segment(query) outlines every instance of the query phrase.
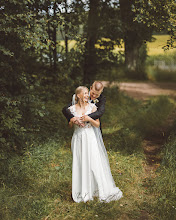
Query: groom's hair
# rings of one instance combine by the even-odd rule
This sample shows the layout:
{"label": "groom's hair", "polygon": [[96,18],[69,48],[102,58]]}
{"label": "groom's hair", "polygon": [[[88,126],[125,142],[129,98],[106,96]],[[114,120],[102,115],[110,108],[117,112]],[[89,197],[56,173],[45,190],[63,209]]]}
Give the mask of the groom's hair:
{"label": "groom's hair", "polygon": [[92,88],[93,88],[97,91],[99,92],[102,91],[104,87],[101,81],[94,81],[93,85],[92,83]]}

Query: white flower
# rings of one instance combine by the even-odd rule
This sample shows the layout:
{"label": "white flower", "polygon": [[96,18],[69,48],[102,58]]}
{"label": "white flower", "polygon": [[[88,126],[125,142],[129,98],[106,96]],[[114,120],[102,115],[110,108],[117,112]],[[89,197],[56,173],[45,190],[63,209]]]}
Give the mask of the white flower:
{"label": "white flower", "polygon": [[96,98],[94,101],[95,104],[99,102],[98,98],[97,100]]}

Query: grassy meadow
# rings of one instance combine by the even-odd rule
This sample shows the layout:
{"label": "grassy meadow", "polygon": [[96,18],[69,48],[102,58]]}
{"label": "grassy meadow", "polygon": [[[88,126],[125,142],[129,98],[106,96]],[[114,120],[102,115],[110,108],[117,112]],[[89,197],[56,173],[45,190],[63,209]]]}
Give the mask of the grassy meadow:
{"label": "grassy meadow", "polygon": [[169,40],[169,36],[167,35],[153,35],[153,39],[152,42],[147,42],[148,56],[157,55],[165,54],[169,55],[173,53],[174,52],[176,52],[176,49],[173,49],[165,51],[164,52],[163,47],[167,44],[167,40]]}
{"label": "grassy meadow", "polygon": [[[108,153],[112,174],[117,186],[123,191],[123,198],[115,202],[105,203],[101,203],[96,199],[93,201],[85,203],[74,203],[71,198],[71,180],[72,158],[70,147],[72,132],[67,126],[66,120],[60,112],[64,103],[59,104],[50,102],[48,106],[60,118],[55,118],[55,123],[58,124],[56,135],[41,142],[34,141],[28,148],[23,155],[19,156],[14,155],[7,160],[1,160],[1,177],[0,200],[0,219],[7,220],[46,219],[44,220],[55,219],[138,219],[144,214],[155,220],[167,219],[167,211],[172,210],[173,202],[171,192],[176,189],[174,184],[169,187],[163,184],[164,179],[162,172],[166,172],[167,177],[167,181],[171,181],[167,170],[158,173],[158,180],[151,178],[149,174],[145,172],[144,167],[146,163],[142,147],[142,139],[151,132],[155,132],[163,123],[175,107],[175,102],[165,97],[160,97],[152,99],[145,103],[138,101],[132,99],[122,93],[116,87],[104,89],[107,100],[106,107],[106,112],[102,118],[103,136],[106,148]],[[163,204],[166,209],[162,213],[162,218],[160,213],[163,208]],[[172,156],[175,151],[172,146]],[[167,152],[167,159],[171,155]],[[169,173],[173,169],[169,166]],[[160,109],[161,104],[165,107]],[[168,190],[166,194],[166,186]]]}
{"label": "grassy meadow", "polygon": [[[175,49],[164,51],[163,48],[167,43],[167,40],[169,40],[169,35],[154,35],[152,36],[152,40],[151,42],[147,42],[147,52],[148,56],[153,56],[154,54],[154,56],[162,54],[171,54],[176,51],[176,49]],[[120,49],[117,45],[114,49],[114,52],[117,53],[120,51],[123,52],[124,50],[124,46],[123,43],[121,48]]]}
{"label": "grassy meadow", "polygon": [[[154,56],[163,54],[167,55],[171,55],[174,52],[176,52],[176,48],[164,51],[163,48],[167,43],[167,40],[169,40],[169,35],[153,35],[153,38],[151,42],[147,42],[147,52],[148,56]],[[123,42],[121,47],[117,46],[116,45],[113,51],[114,53],[118,53],[119,51],[123,52],[124,51],[124,47]],[[76,44],[76,41],[74,40],[69,40],[68,43],[68,47],[70,51]],[[62,39],[59,44],[62,47],[64,47],[64,42]],[[103,48],[103,46],[100,47]],[[98,48],[98,45],[97,46]]]}

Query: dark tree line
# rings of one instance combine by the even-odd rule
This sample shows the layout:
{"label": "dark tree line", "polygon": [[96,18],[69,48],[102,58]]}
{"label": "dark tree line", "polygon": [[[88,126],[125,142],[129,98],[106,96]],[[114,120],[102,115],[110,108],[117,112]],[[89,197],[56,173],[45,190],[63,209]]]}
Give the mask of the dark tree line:
{"label": "dark tree line", "polygon": [[[146,58],[141,55],[141,50],[145,50],[146,41],[151,40],[153,31],[159,31],[164,30],[171,35],[171,40],[166,47],[172,46],[175,30],[175,1],[171,0],[154,1],[138,0],[91,0],[87,1],[77,0],[68,1],[54,0],[35,1],[23,0],[18,1],[14,0],[8,1],[2,0],[0,4],[0,58],[1,62],[0,73],[0,118],[1,122],[0,133],[0,143],[2,151],[19,150],[25,148],[26,142],[34,133],[38,134],[42,126],[42,121],[48,113],[45,109],[45,103],[49,100],[53,100],[57,102],[62,102],[62,99],[78,85],[84,83],[89,85],[94,79],[97,73],[101,72],[101,69],[108,69],[113,65],[118,65],[121,61],[121,56],[125,56],[125,64],[126,70],[140,73]],[[118,54],[115,56],[112,51],[116,45],[120,45],[123,41],[125,45],[125,51],[124,55]],[[75,47],[69,48],[69,41],[75,42]],[[136,75],[142,79],[143,75]]]}

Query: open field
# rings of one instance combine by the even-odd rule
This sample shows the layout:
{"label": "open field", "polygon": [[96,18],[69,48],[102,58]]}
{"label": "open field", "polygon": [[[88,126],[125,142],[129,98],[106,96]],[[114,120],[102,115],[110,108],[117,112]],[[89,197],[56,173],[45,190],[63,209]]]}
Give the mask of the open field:
{"label": "open field", "polygon": [[[175,49],[167,50],[169,51],[165,51],[161,48],[167,44],[167,40],[169,40],[169,35],[153,35],[153,39],[152,42],[147,42],[148,55],[150,56],[153,55],[167,54],[171,54],[176,51],[176,47]],[[114,50],[112,50],[116,53],[120,51],[123,52],[124,50],[123,42],[121,47],[115,46]],[[75,40],[69,40],[69,50],[73,48],[75,46],[76,42]],[[60,41],[60,46],[63,47],[64,47],[64,41],[62,41],[64,40]]]}
{"label": "open field", "polygon": [[[152,42],[147,42],[147,46],[148,54],[149,56],[154,55],[167,54],[171,54],[176,51],[176,49],[172,49],[167,51],[164,51],[163,48],[167,43],[167,40],[169,40],[169,35],[153,35],[153,39]],[[124,51],[124,47],[122,44],[122,48],[120,48],[117,46],[115,47],[114,52],[118,53],[116,52],[120,51],[122,52]]]}
{"label": "open field", "polygon": [[153,41],[151,42],[147,42],[148,53],[149,57],[151,55],[169,54],[172,53],[176,51],[176,47],[175,49],[172,49],[168,51],[165,51],[161,48],[167,44],[167,40],[169,40],[169,36],[167,35],[153,35]]}

